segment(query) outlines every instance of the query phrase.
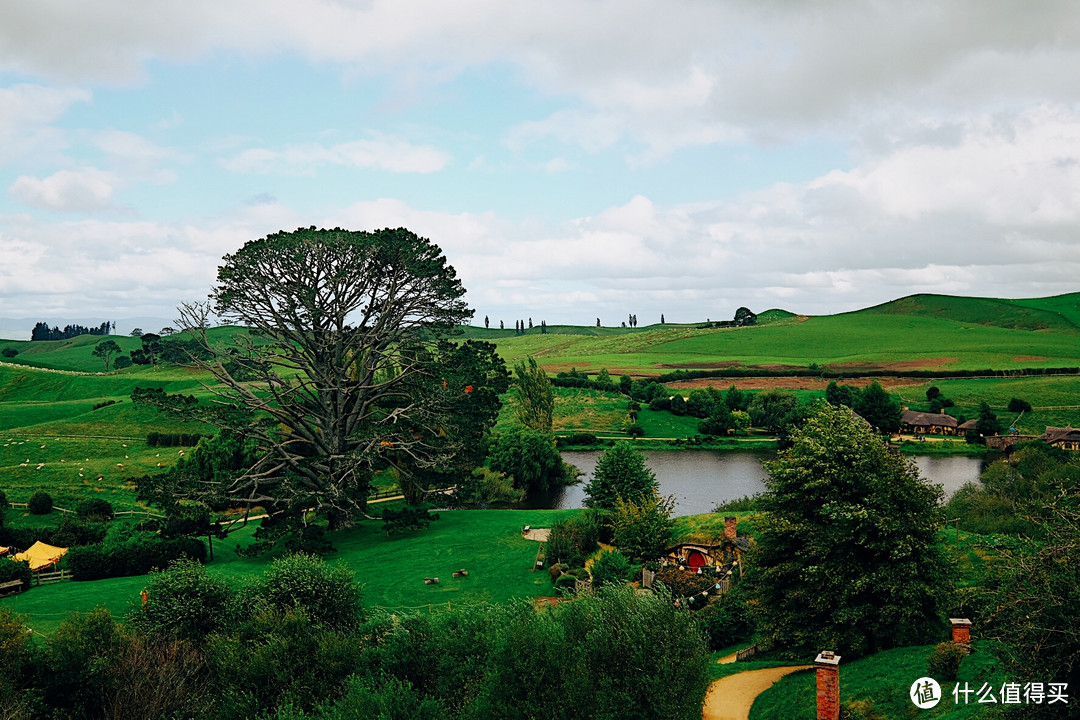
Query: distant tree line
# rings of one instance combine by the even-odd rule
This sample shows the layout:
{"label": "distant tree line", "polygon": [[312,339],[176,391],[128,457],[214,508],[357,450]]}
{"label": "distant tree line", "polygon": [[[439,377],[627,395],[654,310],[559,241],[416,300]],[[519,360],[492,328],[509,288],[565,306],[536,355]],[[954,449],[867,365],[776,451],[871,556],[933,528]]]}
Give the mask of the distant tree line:
{"label": "distant tree line", "polygon": [[714,370],[677,370],[658,376],[656,380],[663,383],[675,382],[706,378],[747,377],[815,377],[839,379],[857,377],[949,378],[988,377],[1020,377],[1054,375],[1080,375],[1080,367],[1032,368],[1022,368],[1003,370],[985,369],[965,370],[869,370],[854,372],[850,370],[843,372],[825,370],[813,367],[782,369],[768,369],[753,367],[730,367]]}
{"label": "distant tree line", "polygon": [[48,340],[63,340],[72,338],[82,335],[91,335],[104,336],[109,335],[111,330],[115,330],[115,322],[105,321],[97,328],[89,328],[76,324],[66,325],[62,330],[55,326],[51,328],[47,323],[39,322],[32,328],[31,341]]}

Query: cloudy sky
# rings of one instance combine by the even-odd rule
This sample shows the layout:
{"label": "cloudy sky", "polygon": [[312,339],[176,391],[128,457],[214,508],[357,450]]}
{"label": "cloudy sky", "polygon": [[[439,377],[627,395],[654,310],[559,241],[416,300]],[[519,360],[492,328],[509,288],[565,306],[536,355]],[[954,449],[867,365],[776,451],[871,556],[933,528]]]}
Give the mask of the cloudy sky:
{"label": "cloudy sky", "polygon": [[71,317],[94,321],[127,316],[172,316],[177,303],[206,297],[221,257],[253,238],[298,226],[407,227],[439,244],[463,280],[478,318],[617,324],[632,311],[644,323],[730,317],[739,305],[819,314],[851,310],[919,291],[1026,298],[1080,290],[1080,6],[1067,1],[841,2],[561,1],[526,3],[497,0],[141,0],[6,2],[0,27],[0,316]]}

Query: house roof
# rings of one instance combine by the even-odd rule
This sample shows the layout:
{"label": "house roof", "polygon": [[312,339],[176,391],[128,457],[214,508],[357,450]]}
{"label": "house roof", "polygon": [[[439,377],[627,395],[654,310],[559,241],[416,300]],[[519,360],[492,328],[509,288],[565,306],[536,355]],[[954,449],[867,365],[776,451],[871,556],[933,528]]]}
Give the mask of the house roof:
{"label": "house roof", "polygon": [[977,419],[972,419],[958,425],[958,430],[975,430],[977,423]]}
{"label": "house roof", "polygon": [[927,426],[957,427],[957,420],[952,416],[945,414],[918,412],[905,409],[902,413],[901,422],[908,425],[915,426]]}
{"label": "house roof", "polygon": [[1041,439],[1048,443],[1052,443],[1062,441],[1068,441],[1073,442],[1080,441],[1080,429],[1072,428],[1070,424],[1065,427],[1059,427],[1047,426],[1044,434]]}

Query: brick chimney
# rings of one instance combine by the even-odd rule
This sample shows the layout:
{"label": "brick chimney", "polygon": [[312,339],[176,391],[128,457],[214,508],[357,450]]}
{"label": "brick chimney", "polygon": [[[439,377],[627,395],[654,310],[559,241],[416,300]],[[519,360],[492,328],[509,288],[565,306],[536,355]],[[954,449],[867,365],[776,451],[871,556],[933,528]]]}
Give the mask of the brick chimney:
{"label": "brick chimney", "polygon": [[831,651],[826,650],[821,652],[815,660],[816,676],[817,710],[817,720],[838,720],[840,712],[839,683],[839,674],[838,667],[840,656]]}
{"label": "brick chimney", "polygon": [[735,541],[737,536],[737,520],[736,516],[725,516],[725,531],[724,536],[726,540]]}
{"label": "brick chimney", "polygon": [[970,630],[972,623],[968,618],[950,618],[952,633],[952,642],[970,648],[971,643],[970,636]]}

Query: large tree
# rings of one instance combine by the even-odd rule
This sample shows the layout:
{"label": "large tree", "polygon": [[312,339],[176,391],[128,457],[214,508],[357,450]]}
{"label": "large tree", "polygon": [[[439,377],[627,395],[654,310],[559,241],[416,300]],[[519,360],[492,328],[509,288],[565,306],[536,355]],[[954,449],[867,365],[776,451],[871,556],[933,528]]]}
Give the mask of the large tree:
{"label": "large tree", "polygon": [[822,403],[792,436],[793,446],[768,465],[767,491],[761,498],[757,545],[751,576],[755,586],[762,633],[767,642],[781,651],[804,657],[828,648],[846,655],[858,655],[881,648],[924,641],[943,633],[941,614],[949,585],[946,559],[935,543],[941,515],[935,511],[942,497],[941,488],[923,481],[913,463],[886,447],[868,424],[846,408]]}
{"label": "large tree", "polygon": [[[224,259],[208,302],[182,306],[180,326],[198,340],[202,352],[191,361],[212,373],[217,382],[207,388],[217,396],[218,405],[177,407],[175,398],[150,394],[143,398],[157,405],[179,409],[232,430],[256,443],[258,457],[252,466],[209,489],[236,504],[265,507],[271,515],[268,525],[302,522],[308,507],[328,516],[332,525],[364,510],[372,471],[393,465],[407,477],[446,467],[465,444],[453,420],[465,396],[490,398],[488,383],[498,379],[501,362],[478,342],[463,349],[438,339],[472,316],[462,299],[464,289],[437,246],[405,229],[359,232],[311,228],[279,233],[250,242]],[[225,323],[247,328],[228,343],[217,342],[208,330],[214,315]],[[462,351],[475,361],[472,381],[447,368],[462,365]]]}

